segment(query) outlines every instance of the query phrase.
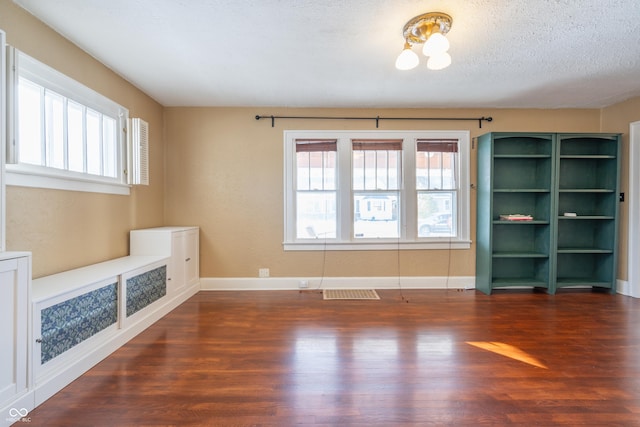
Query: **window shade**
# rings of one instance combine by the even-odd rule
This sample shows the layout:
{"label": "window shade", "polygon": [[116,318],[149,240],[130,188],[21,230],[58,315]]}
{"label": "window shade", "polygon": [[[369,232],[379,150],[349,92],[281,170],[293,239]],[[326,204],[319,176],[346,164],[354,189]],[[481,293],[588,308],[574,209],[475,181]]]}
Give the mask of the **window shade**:
{"label": "window shade", "polygon": [[352,144],[353,150],[393,150],[402,151],[402,139],[352,139]]}
{"label": "window shade", "polygon": [[296,152],[316,152],[337,151],[337,139],[296,139]]}
{"label": "window shade", "polygon": [[417,151],[420,152],[452,152],[450,153],[458,152],[458,139],[417,139]]}

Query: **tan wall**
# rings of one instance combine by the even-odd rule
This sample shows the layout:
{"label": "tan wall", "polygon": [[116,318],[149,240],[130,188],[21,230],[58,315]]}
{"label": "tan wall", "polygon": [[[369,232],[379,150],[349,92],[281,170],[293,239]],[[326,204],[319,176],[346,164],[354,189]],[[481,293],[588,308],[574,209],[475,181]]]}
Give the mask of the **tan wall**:
{"label": "tan wall", "polygon": [[[622,140],[621,185],[621,192],[624,192],[628,201],[630,197],[635,197],[639,196],[629,194],[629,127],[630,123],[640,120],[640,96],[629,100],[603,109],[601,119],[603,132],[609,132],[622,133]],[[629,220],[628,203],[620,203],[619,253],[618,278],[626,281],[628,277],[628,256],[627,252],[629,240]]]}
{"label": "tan wall", "polygon": [[[270,120],[255,121],[255,114],[390,117],[469,117],[492,116],[494,120],[479,129],[477,122],[452,122],[380,121],[380,129],[427,129],[470,130],[472,137],[491,131],[597,132],[600,127],[600,110],[390,110],[330,109],[326,110],[263,108],[166,108],[165,113],[165,136],[167,141],[166,198],[166,221],[171,224],[188,225],[193,224],[201,226],[201,277],[256,277],[261,266],[270,268],[272,276],[288,277],[349,276],[398,276],[397,251],[327,252],[326,257],[321,251],[307,252],[285,252],[282,247],[283,229],[283,129],[376,129],[373,121],[276,120],[276,126],[271,128]],[[418,250],[402,251],[400,255],[400,273],[404,276],[473,276],[475,272],[475,246],[468,250]],[[475,195],[472,191],[471,234],[475,237]],[[472,183],[476,174],[476,152],[472,150]]]}
{"label": "tan wall", "polygon": [[[141,117],[149,122],[151,138],[151,187],[133,187],[131,197],[11,187],[7,188],[7,249],[28,250],[34,253],[34,278],[44,275],[128,254],[128,230],[165,224],[201,226],[201,277],[255,277],[259,267],[270,267],[272,276],[394,276],[398,274],[396,251],[346,252],[284,252],[282,248],[283,228],[283,129],[375,129],[374,122],[346,121],[278,120],[272,129],[268,120],[255,121],[255,114],[358,116],[446,116],[469,117],[492,116],[495,120],[479,129],[476,122],[381,122],[380,129],[433,129],[470,130],[473,137],[489,131],[618,132],[625,134],[624,159],[628,156],[628,123],[640,119],[640,98],[600,110],[512,110],[506,109],[448,110],[404,110],[244,108],[164,108],[150,98],[8,0],[0,0],[0,28],[7,32],[7,42],[129,108],[131,117]],[[475,275],[474,246],[469,250],[402,251],[400,255],[400,273],[405,276]],[[626,278],[626,208],[623,203],[619,277]],[[472,191],[471,235],[475,237],[475,195]],[[628,171],[623,161],[622,191],[627,191]],[[471,178],[475,182],[475,149],[471,158]]]}
{"label": "tan wall", "polygon": [[151,186],[133,188],[130,196],[122,196],[13,187],[7,187],[7,250],[25,250],[33,252],[33,276],[37,277],[121,256],[128,255],[128,231],[133,228],[163,225],[164,172],[163,109],[160,105],[97,61],[8,0],[0,0],[0,28],[7,33],[7,43],[34,57],[110,98],[129,109],[130,117],[140,117],[150,123],[150,154]]}

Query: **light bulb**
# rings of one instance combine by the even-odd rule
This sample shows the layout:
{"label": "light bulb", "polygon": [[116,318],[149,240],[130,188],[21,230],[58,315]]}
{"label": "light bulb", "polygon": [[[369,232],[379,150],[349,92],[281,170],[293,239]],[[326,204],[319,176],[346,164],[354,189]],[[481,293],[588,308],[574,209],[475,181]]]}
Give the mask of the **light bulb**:
{"label": "light bulb", "polygon": [[423,54],[426,56],[430,56],[437,55],[441,53],[447,52],[450,46],[448,39],[443,35],[439,32],[435,32],[430,36],[424,44],[423,49]]}
{"label": "light bulb", "polygon": [[446,52],[443,52],[436,55],[431,55],[427,62],[427,67],[432,70],[440,70],[445,68],[450,65],[452,60],[450,55]]}
{"label": "light bulb", "polygon": [[417,54],[411,50],[411,45],[407,42],[405,42],[404,48],[397,58],[395,65],[397,69],[402,70],[409,70],[415,68],[419,62],[419,58]]}

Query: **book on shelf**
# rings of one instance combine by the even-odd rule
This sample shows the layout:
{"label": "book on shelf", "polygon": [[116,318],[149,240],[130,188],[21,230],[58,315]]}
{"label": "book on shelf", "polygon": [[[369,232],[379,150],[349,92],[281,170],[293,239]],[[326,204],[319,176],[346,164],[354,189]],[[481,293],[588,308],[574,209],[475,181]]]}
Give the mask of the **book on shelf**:
{"label": "book on shelf", "polygon": [[530,215],[524,214],[504,214],[500,215],[500,220],[511,221],[532,221],[533,219],[534,218]]}

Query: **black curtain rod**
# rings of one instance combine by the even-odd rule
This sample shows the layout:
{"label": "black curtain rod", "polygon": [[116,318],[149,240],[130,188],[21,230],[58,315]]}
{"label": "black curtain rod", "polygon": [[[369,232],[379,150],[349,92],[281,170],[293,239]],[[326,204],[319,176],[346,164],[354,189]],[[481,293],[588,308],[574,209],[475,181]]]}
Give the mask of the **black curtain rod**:
{"label": "black curtain rod", "polygon": [[376,128],[379,128],[379,120],[404,120],[408,121],[411,120],[430,121],[477,121],[480,129],[482,126],[482,121],[492,122],[493,118],[491,117],[469,118],[434,117],[382,117],[378,116],[374,117],[340,117],[318,116],[276,116],[272,115],[266,116],[256,115],[255,120],[266,119],[271,119],[271,126],[275,127],[275,119],[304,119],[327,120],[375,120],[376,124]]}

